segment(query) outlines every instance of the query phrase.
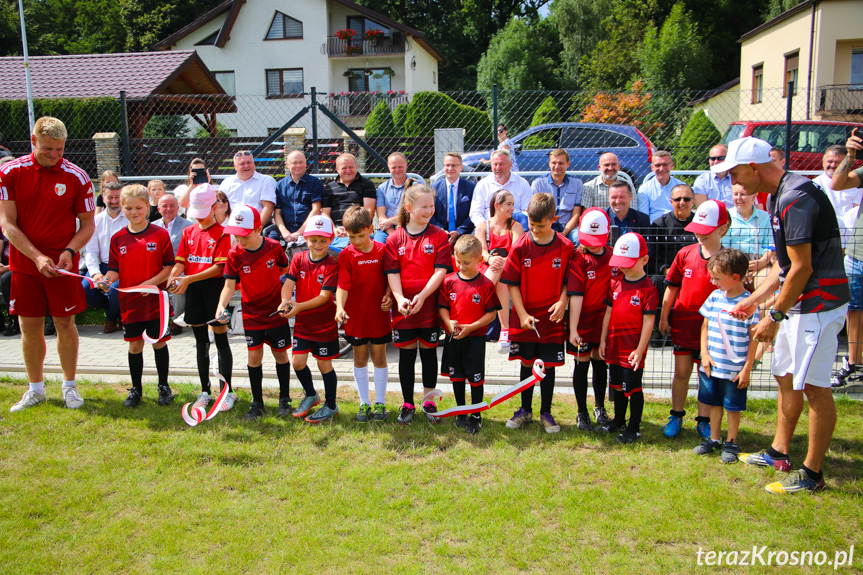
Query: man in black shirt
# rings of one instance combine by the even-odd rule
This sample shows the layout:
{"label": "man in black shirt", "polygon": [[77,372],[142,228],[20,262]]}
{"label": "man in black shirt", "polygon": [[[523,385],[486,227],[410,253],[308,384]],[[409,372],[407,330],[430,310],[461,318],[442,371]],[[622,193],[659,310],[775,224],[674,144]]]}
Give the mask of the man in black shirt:
{"label": "man in black shirt", "polygon": [[360,175],[355,156],[349,153],[344,153],[339,156],[336,161],[337,178],[327,184],[324,189],[322,204],[322,212],[334,221],[336,235],[330,247],[340,250],[347,246],[349,242],[346,231],[342,224],[342,218],[347,209],[353,205],[362,205],[374,217],[376,205],[376,188],[370,180]]}

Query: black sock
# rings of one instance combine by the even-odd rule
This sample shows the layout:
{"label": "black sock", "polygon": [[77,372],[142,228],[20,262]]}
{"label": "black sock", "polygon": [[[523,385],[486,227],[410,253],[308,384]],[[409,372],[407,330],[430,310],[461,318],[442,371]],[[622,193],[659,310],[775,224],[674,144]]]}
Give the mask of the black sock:
{"label": "black sock", "polygon": [[294,370],[300,383],[304,390],[306,396],[314,396],[316,393],[312,380],[312,374],[307,365],[302,370]]}
{"label": "black sock", "polygon": [[461,406],[466,404],[466,399],[465,380],[460,381],[452,381],[453,394],[454,394],[457,405]]}
{"label": "black sock", "polygon": [[540,385],[541,391],[541,405],[540,412],[541,414],[550,413],[551,409],[555,384],[555,367],[546,367],[545,372],[545,376],[541,381]]}
{"label": "black sock", "polygon": [[233,358],[231,349],[229,343],[227,333],[215,333],[214,337],[218,355],[219,365],[219,373],[225,378],[229,391],[234,392],[231,385],[233,364]]}
{"label": "black sock", "polygon": [[143,356],[143,353],[134,354],[130,352],[128,354],[128,360],[131,380],[133,388],[137,389],[138,391],[142,391]]}
{"label": "black sock", "polygon": [[276,370],[280,391],[279,395],[280,399],[286,399],[290,400],[290,374],[291,366],[289,362],[286,362],[282,364],[276,364]]}
{"label": "black sock", "polygon": [[154,355],[158,378],[158,386],[164,386],[168,385],[169,361],[169,355],[168,346],[163,347],[158,349],[154,349]]}
{"label": "black sock", "polygon": [[482,384],[475,386],[471,386],[471,399],[473,404],[479,403],[483,401],[484,390],[484,386]]}
{"label": "black sock", "polygon": [[710,423],[710,417],[708,416],[696,416],[695,420],[697,424],[698,423],[704,422],[706,423]]}
{"label": "black sock", "polygon": [[774,459],[787,459],[789,458],[787,453],[781,453],[776,450],[771,446],[766,451],[767,455]]}
{"label": "black sock", "polygon": [[334,410],[336,409],[337,381],[337,376],[334,369],[329,372],[322,374],[325,390],[325,400],[328,407]]}
{"label": "black sock", "polygon": [[431,349],[424,349],[420,348],[419,353],[422,366],[422,379],[424,388],[432,389],[436,388],[438,373],[437,350],[433,348]]}
{"label": "black sock", "polygon": [[249,375],[250,385],[253,401],[259,403],[263,404],[262,389],[263,372],[262,365],[260,365],[255,367],[247,366]]}
{"label": "black sock", "polygon": [[614,417],[612,422],[614,426],[626,425],[626,412],[629,401],[622,391],[618,390],[615,390],[614,399]]}
{"label": "black sock", "polygon": [[[526,411],[532,413],[532,402],[534,386],[530,386],[521,393],[521,407]],[[532,377],[532,366],[526,366],[522,364],[520,367],[519,381],[523,381],[529,377]]]}
{"label": "black sock", "polygon": [[681,417],[681,418],[685,416],[686,412],[685,410],[677,411],[673,409],[670,410],[670,415],[677,417]]}
{"label": "black sock", "polygon": [[403,394],[404,403],[414,405],[415,370],[415,366],[417,355],[417,349],[399,348],[399,378]]}
{"label": "black sock", "polygon": [[586,361],[580,362],[577,359],[573,372],[573,387],[579,413],[586,413],[587,409],[586,398],[587,398],[588,374],[590,363]]}
{"label": "black sock", "polygon": [[598,359],[591,359],[590,363],[593,371],[593,387],[595,398],[595,403],[596,407],[604,407],[605,401],[605,396],[607,387],[608,375],[608,368],[604,360]]}
{"label": "black sock", "polygon": [[801,471],[812,480],[817,482],[823,480],[823,470],[818,472],[813,471],[804,465],[801,466]]}
{"label": "black sock", "polygon": [[201,382],[202,392],[211,393],[210,380],[210,364],[208,352],[209,345],[207,325],[197,326],[192,327],[196,342],[197,365],[199,376]]}
{"label": "black sock", "polygon": [[630,407],[630,417],[627,429],[633,432],[640,432],[640,427],[644,405],[644,395],[642,391],[637,391],[632,394],[629,399]]}

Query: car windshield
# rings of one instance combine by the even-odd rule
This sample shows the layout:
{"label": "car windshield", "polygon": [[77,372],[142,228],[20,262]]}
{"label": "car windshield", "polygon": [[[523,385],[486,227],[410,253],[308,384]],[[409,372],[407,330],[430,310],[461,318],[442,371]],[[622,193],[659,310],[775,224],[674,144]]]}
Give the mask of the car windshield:
{"label": "car windshield", "polygon": [[726,145],[733,140],[738,139],[743,135],[746,126],[740,125],[730,125],[727,130],[725,134],[722,139],[722,143]]}
{"label": "car windshield", "polygon": [[[791,152],[823,153],[826,148],[834,144],[844,144],[847,138],[845,125],[792,125],[791,140]],[[754,136],[764,140],[781,149],[785,149],[785,125],[757,126],[753,132]]]}

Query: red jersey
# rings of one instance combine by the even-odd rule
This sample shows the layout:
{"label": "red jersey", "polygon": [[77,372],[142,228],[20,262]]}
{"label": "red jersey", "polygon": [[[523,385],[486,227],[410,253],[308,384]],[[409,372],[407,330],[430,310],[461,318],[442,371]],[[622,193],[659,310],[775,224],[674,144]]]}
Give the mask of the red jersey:
{"label": "red jersey", "polygon": [[238,280],[241,288],[243,323],[245,329],[257,330],[283,326],[290,321],[279,315],[272,315],[281,304],[281,269],[287,268],[289,263],[284,252],[277,241],[264,237],[264,241],[258,250],[250,251],[237,244],[229,250],[224,271],[224,278]]}
{"label": "red jersey", "polygon": [[[296,292],[295,301],[304,302],[315,298],[323,291],[336,292],[338,277],[338,264],[332,256],[328,255],[321,260],[315,261],[310,260],[310,251],[306,251],[295,254],[291,262],[287,277],[296,283]],[[338,339],[338,331],[335,319],[336,306],[331,293],[329,298],[325,304],[316,308],[304,311],[297,315],[293,335],[314,342],[329,342]]]}
{"label": "red jersey", "polygon": [[709,295],[716,289],[712,283],[707,267],[708,258],[702,256],[699,244],[692,244],[680,250],[675,257],[665,279],[666,285],[680,287],[670,318],[671,338],[675,345],[692,350],[700,350],[703,319],[699,311]]}
{"label": "red jersey", "polygon": [[[437,268],[445,269],[448,273],[452,271],[451,264],[452,260],[447,233],[430,223],[426,229],[416,235],[409,234],[404,227],[400,227],[387,238],[384,259],[384,274],[399,273],[404,297],[410,300],[424,289]],[[434,327],[438,325],[436,294],[431,294],[418,313],[406,317],[398,313],[392,313],[392,325],[403,329]]]}
{"label": "red jersey", "polygon": [[605,301],[612,276],[612,268],[608,264],[612,254],[612,250],[606,247],[599,255],[575,249],[569,271],[567,286],[567,295],[583,296],[581,311],[578,323],[578,333],[585,342],[599,344],[601,337],[602,324],[606,308]]}
{"label": "red jersey", "polygon": [[[446,276],[442,284],[438,298],[438,307],[448,309],[450,313],[450,318],[460,324],[465,325],[475,322],[487,313],[501,309],[494,285],[488,278],[479,273],[474,278],[466,280],[456,272]],[[471,336],[485,336],[485,331],[481,329],[472,333]]]}
{"label": "red jersey", "polygon": [[[95,211],[95,203],[92,182],[85,171],[63,158],[50,169],[40,165],[32,153],[6,163],[0,169],[0,200],[15,201],[17,211],[17,225],[22,232],[39,251],[56,262],[61,254],[77,231],[77,214]],[[40,275],[32,260],[20,253],[14,245],[10,248],[10,266],[12,271],[23,274]],[[79,258],[77,254],[73,259],[74,270],[78,270]]]}
{"label": "red jersey", "polygon": [[384,271],[385,244],[373,241],[372,250],[368,253],[363,253],[350,244],[340,252],[338,262],[338,287],[348,292],[345,308],[348,318],[343,325],[346,335],[359,338],[378,338],[386,336],[391,330],[390,312],[381,310],[380,306],[389,286]]}
{"label": "red jersey", "polygon": [[224,233],[224,227],[216,223],[205,230],[196,224],[186,227],[183,232],[176,256],[176,262],[185,265],[184,272],[186,276],[194,275],[202,272],[217,264],[225,264],[230,246],[230,236]]}
{"label": "red jersey", "polygon": [[[606,305],[612,307],[605,357],[607,363],[624,367],[631,368],[628,359],[629,355],[637,349],[641,336],[645,315],[655,315],[658,305],[658,293],[649,276],[631,282],[621,275],[612,278],[607,294]],[[645,353],[642,357],[639,369],[644,369]]]}
{"label": "red jersey", "polygon": [[[108,269],[119,273],[119,287],[123,288],[137,286],[159,274],[164,268],[172,266],[174,262],[173,248],[168,232],[160,227],[149,224],[142,232],[133,233],[127,227],[111,236]],[[119,299],[123,324],[147,321],[158,318],[159,310],[159,298],[151,294],[121,293]],[[158,286],[164,290],[166,281]]]}
{"label": "red jersey", "polygon": [[504,284],[519,286],[526,312],[537,319],[536,327],[540,337],[538,338],[534,330],[521,328],[517,312],[513,306],[511,314],[509,335],[511,341],[524,342],[565,343],[566,337],[563,322],[555,323],[551,321],[548,309],[558,301],[564,288],[574,249],[573,244],[557,231],[553,240],[547,244],[537,244],[528,231],[513,246],[509,254],[500,279]]}

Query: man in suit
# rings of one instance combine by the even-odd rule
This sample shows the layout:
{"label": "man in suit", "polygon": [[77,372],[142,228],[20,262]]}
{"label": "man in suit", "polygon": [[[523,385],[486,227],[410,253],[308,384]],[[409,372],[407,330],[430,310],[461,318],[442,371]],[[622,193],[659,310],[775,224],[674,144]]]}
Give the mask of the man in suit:
{"label": "man in suit", "polygon": [[436,191],[435,206],[435,213],[430,222],[448,232],[451,248],[460,235],[473,233],[474,225],[469,216],[470,209],[475,187],[475,183],[459,177],[463,167],[463,163],[461,155],[455,152],[450,152],[445,156],[444,163],[445,178],[439,180],[433,183],[432,188]]}
{"label": "man in suit", "polygon": [[[651,238],[651,223],[647,214],[631,208],[633,197],[633,191],[625,181],[618,181],[611,184],[609,188],[609,201],[610,207],[606,209],[612,224],[612,242],[616,242],[621,235],[630,232],[640,233],[647,241]],[[648,241],[648,254],[652,260],[654,256],[654,242]]]}
{"label": "man in suit", "polygon": [[[170,236],[175,255],[177,253],[182,236],[183,229],[193,224],[190,221],[178,216],[179,203],[173,193],[167,192],[159,199],[158,206],[158,211],[163,217],[151,223],[167,230]],[[173,311],[173,318],[175,319],[184,312],[185,306],[185,295],[170,294]],[[176,324],[172,324],[171,329],[171,335],[179,335],[183,330],[182,326]]]}

